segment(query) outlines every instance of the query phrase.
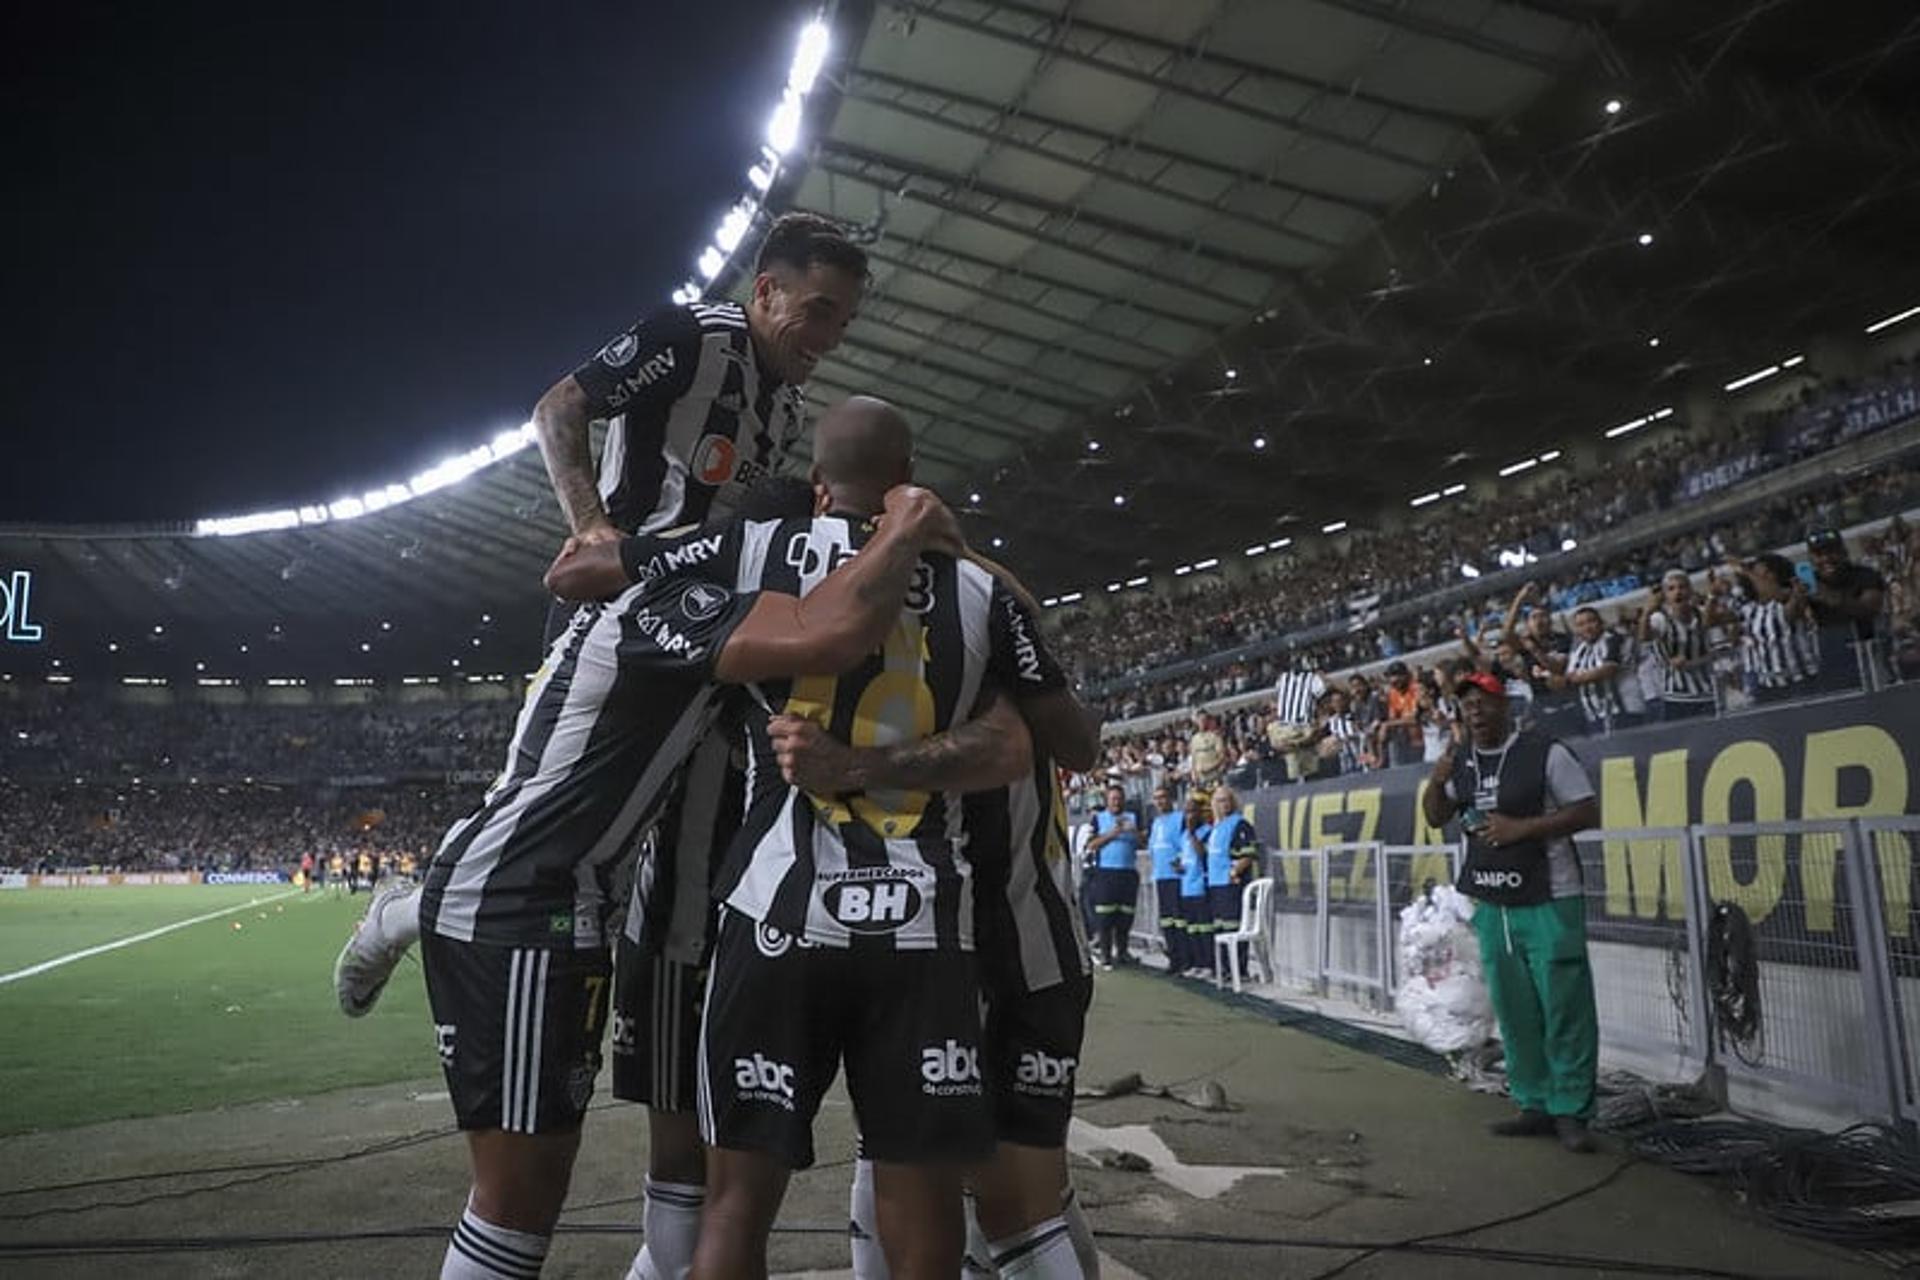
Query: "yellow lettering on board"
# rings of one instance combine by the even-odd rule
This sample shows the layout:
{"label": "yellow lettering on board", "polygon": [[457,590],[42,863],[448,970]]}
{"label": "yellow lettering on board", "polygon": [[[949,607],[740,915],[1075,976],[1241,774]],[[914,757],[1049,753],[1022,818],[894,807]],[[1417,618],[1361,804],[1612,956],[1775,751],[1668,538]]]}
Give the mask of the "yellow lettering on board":
{"label": "yellow lettering on board", "polygon": [[[1749,740],[1731,743],[1718,754],[1710,766],[1702,788],[1702,822],[1710,826],[1730,822],[1732,791],[1743,782],[1751,788],[1754,798],[1754,822],[1768,822],[1784,820],[1786,785],[1781,759],[1765,742]],[[1725,837],[1702,839],[1708,893],[1712,901],[1729,901],[1741,908],[1755,926],[1763,922],[1778,904],[1785,887],[1786,842],[1784,836],[1755,837],[1755,872],[1752,881],[1739,882],[1732,866],[1731,841]],[[1825,926],[1814,924],[1817,908],[1815,886],[1805,880],[1803,847],[1803,883],[1809,928],[1831,928],[1832,894],[1830,867],[1825,892]],[[1802,846],[1818,842],[1807,837]]]}
{"label": "yellow lettering on board", "polygon": [[[1904,815],[1909,797],[1909,772],[1900,743],[1884,729],[1875,725],[1858,725],[1807,734],[1804,745],[1802,817],[1809,820]],[[1889,933],[1902,938],[1911,936],[1911,852],[1907,837],[1897,832],[1876,832],[1875,844],[1886,926]],[[1831,929],[1833,908],[1833,841],[1804,837],[1801,855],[1802,879],[1809,901],[1809,927]],[[1866,800],[1856,805],[1842,805],[1839,800],[1839,779],[1843,768],[1864,769],[1870,781]],[[1826,886],[1820,925],[1814,922],[1815,843],[1819,845],[1819,881]]]}
{"label": "yellow lettering on board", "polygon": [[[1604,840],[1603,855],[1606,913],[1615,916],[1633,915],[1643,919],[1666,918],[1677,921],[1685,919],[1686,911],[1682,868],[1683,844],[1679,839]],[[1652,755],[1649,759],[1647,787],[1643,808],[1636,759],[1629,755],[1604,757],[1600,770],[1601,829],[1688,826],[1687,785],[1688,750],[1683,748]]]}

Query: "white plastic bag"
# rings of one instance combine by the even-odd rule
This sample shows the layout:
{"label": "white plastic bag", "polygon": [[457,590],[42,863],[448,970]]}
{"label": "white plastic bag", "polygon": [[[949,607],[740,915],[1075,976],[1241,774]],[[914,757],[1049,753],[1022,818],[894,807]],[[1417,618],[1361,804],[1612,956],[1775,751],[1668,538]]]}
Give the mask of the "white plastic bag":
{"label": "white plastic bag", "polygon": [[1470,923],[1474,903],[1449,886],[1438,886],[1401,911],[1400,968],[1403,978],[1396,996],[1396,1008],[1406,1029],[1419,1043],[1436,1052],[1452,1054],[1484,1043],[1493,1034],[1494,1018],[1480,967],[1477,941]]}

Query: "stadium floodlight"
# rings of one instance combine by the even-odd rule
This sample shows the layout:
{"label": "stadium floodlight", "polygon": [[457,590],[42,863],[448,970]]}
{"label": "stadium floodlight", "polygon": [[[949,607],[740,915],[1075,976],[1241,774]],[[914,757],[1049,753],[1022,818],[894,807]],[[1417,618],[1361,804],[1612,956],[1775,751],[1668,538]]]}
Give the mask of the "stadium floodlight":
{"label": "stadium floodlight", "polygon": [[1469,563],[1463,563],[1460,567],[1460,571],[1463,577],[1469,579],[1478,579],[1481,575],[1481,571],[1476,567]]}
{"label": "stadium floodlight", "polygon": [[994,536],[991,541],[992,546],[997,549],[1004,547],[1005,541],[1003,537],[998,536]]}
{"label": "stadium floodlight", "polygon": [[1268,549],[1277,551],[1292,545],[1293,540],[1290,536],[1278,539],[1266,543]]}
{"label": "stadium floodlight", "polygon": [[702,295],[701,289],[692,282],[685,282],[671,294],[671,301],[678,305],[686,305],[698,300]]}
{"label": "stadium floodlight", "polygon": [[1336,534],[1348,528],[1348,522],[1344,520],[1338,520],[1322,526],[1321,531],[1324,534]]}
{"label": "stadium floodlight", "polygon": [[1538,461],[1543,464],[1553,462],[1562,456],[1562,451],[1556,449],[1545,452],[1538,456]]}
{"label": "stadium floodlight", "polygon": [[1256,436],[1252,442],[1254,450],[1264,450],[1267,446],[1268,442],[1266,436]]}
{"label": "stadium floodlight", "polygon": [[298,510],[286,509],[232,517],[222,517],[196,520],[194,532],[198,536],[233,536],[295,527],[302,522]]}
{"label": "stadium floodlight", "polygon": [[1456,483],[1445,488],[1442,492],[1443,497],[1455,496],[1464,492],[1468,486],[1464,483]]}
{"label": "stadium floodlight", "polygon": [[810,91],[824,65],[831,48],[831,35],[827,24],[819,18],[814,18],[802,29],[789,73],[788,88],[799,95],[805,95]]}
{"label": "stadium floodlight", "polygon": [[1127,500],[1124,494],[1115,494],[1113,497],[1113,504],[1117,507],[1125,506]]}
{"label": "stadium floodlight", "polygon": [[715,231],[714,245],[729,256],[743,239],[751,227],[758,205],[744,197],[730,208]]}
{"label": "stadium floodlight", "polygon": [[1604,111],[1609,116],[1614,116],[1619,114],[1623,109],[1624,104],[1619,98],[1610,98],[1604,104]]}
{"label": "stadium floodlight", "polygon": [[1126,586],[1130,588],[1145,587],[1149,582],[1149,577],[1146,575],[1140,575],[1126,580]]}
{"label": "stadium floodlight", "polygon": [[1123,585],[1120,581],[1108,583],[1106,589],[1110,593],[1115,593],[1121,590]]}
{"label": "stadium floodlight", "polygon": [[1503,478],[1509,477],[1526,471],[1538,465],[1538,458],[1526,458],[1500,469],[1498,475]]}
{"label": "stadium floodlight", "polygon": [[1723,391],[1733,392],[1762,381],[1779,373],[1783,367],[1779,364],[1772,364],[1724,384]]}
{"label": "stadium floodlight", "polygon": [[1102,447],[1099,439],[1090,439],[1087,445],[1089,452],[1098,452]]}
{"label": "stadium floodlight", "polygon": [[1615,439],[1638,430],[1655,420],[1657,415],[1644,415],[1613,427],[1604,432],[1604,438]]}
{"label": "stadium floodlight", "polygon": [[346,497],[328,504],[329,516],[336,521],[348,520],[358,518],[366,514],[365,504],[358,498]]}
{"label": "stadium floodlight", "polygon": [[51,674],[46,677],[46,682],[50,684],[68,684],[72,683],[73,677],[63,674]]}
{"label": "stadium floodlight", "polygon": [[1884,317],[1866,326],[1864,332],[1871,335],[1916,316],[1920,316],[1920,306],[1915,306]]}
{"label": "stadium floodlight", "polygon": [[774,171],[771,165],[762,163],[750,167],[747,175],[749,183],[755,190],[764,194],[770,187],[774,176]]}
{"label": "stadium floodlight", "polygon": [[1266,553],[1266,546],[1263,544],[1256,544],[1245,548],[1244,555],[1248,557],[1255,557]]}
{"label": "stadium floodlight", "polygon": [[970,504],[978,505],[982,500],[982,495],[978,492],[970,492],[969,497]]}
{"label": "stadium floodlight", "polygon": [[1636,241],[1639,246],[1644,247],[1650,247],[1654,241],[1654,237],[1652,233],[1643,231],[1637,236]]}
{"label": "stadium floodlight", "polygon": [[1219,563],[1218,558],[1210,558],[1193,563],[1193,568],[1197,571],[1203,571],[1212,569],[1218,567]]}
{"label": "stadium floodlight", "polygon": [[1674,411],[1671,406],[1666,406],[1655,411],[1652,415],[1653,420],[1661,420],[1673,415]]}
{"label": "stadium floodlight", "polygon": [[726,255],[717,247],[709,245],[702,253],[697,262],[697,271],[704,282],[711,282],[726,265]]}
{"label": "stadium floodlight", "polygon": [[1072,604],[1081,601],[1084,593],[1077,591],[1062,595],[1059,599],[1062,605]]}
{"label": "stadium floodlight", "polygon": [[1804,354],[1796,354],[1780,362],[1782,370],[1793,368],[1804,362]]}
{"label": "stadium floodlight", "polygon": [[1410,500],[1409,507],[1418,508],[1439,500],[1442,495],[1439,491],[1429,491]]}
{"label": "stadium floodlight", "polygon": [[1191,564],[1177,565],[1174,571],[1174,576],[1185,576],[1189,574],[1194,570]]}
{"label": "stadium floodlight", "polygon": [[1058,596],[1045,598],[1041,602],[1042,606],[1048,608],[1057,606],[1058,602]]}
{"label": "stadium floodlight", "polygon": [[1238,375],[1237,369],[1229,367],[1225,371],[1225,378],[1229,381],[1236,380]]}
{"label": "stadium floodlight", "polygon": [[1578,543],[1576,539],[1569,537],[1562,540],[1560,548],[1562,552],[1570,552],[1577,549]]}
{"label": "stadium floodlight", "polygon": [[767,124],[766,140],[777,155],[784,157],[792,152],[798,143],[802,116],[802,99],[790,86]]}
{"label": "stadium floodlight", "polygon": [[489,444],[488,449],[491,460],[498,461],[517,453],[533,443],[536,437],[536,429],[532,423],[528,421],[519,427],[498,433]]}

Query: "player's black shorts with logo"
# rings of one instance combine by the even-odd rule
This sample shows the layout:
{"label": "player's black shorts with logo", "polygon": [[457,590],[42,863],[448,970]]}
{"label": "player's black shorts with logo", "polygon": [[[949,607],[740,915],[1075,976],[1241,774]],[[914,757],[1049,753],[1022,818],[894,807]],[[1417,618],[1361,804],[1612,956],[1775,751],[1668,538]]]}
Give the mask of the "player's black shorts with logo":
{"label": "player's black shorts with logo", "polygon": [[427,930],[422,936],[422,959],[441,1061],[461,1130],[497,1129],[525,1133],[564,1132],[578,1128],[591,1099],[600,1067],[611,965],[608,951],[502,947],[456,941]]}
{"label": "player's black shorts with logo", "polygon": [[612,1042],[613,1094],[619,1100],[641,1103],[660,1111],[685,1112],[695,1109],[697,1056],[706,969],[673,961],[622,935],[616,942]]}
{"label": "player's black shorts with logo", "polygon": [[1016,964],[982,960],[981,973],[985,1009],[982,1060],[992,1106],[995,1135],[999,1141],[1044,1148],[1064,1147],[1071,1119],[1077,1069],[1094,982],[1089,975],[1075,973],[1044,989],[1029,992],[1018,977]]}
{"label": "player's black shorts with logo", "polygon": [[866,1155],[878,1161],[922,1164],[977,1161],[991,1153],[994,1138],[980,1060],[979,994],[971,952],[812,946],[733,911],[723,909],[707,992],[701,1042],[699,1117],[702,1136],[710,1145],[767,1152],[796,1170],[813,1164],[812,1121],[843,1060]]}

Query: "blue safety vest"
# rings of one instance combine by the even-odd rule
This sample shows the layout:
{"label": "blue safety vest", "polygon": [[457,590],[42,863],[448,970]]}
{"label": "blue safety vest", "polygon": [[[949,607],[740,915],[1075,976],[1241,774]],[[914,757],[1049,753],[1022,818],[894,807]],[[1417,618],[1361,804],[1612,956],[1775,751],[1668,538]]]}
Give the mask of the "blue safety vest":
{"label": "blue safety vest", "polygon": [[[1205,898],[1208,886],[1207,861],[1204,857],[1188,854],[1181,875],[1181,897]],[[1212,827],[1204,823],[1193,834],[1200,842],[1203,849],[1207,847]]]}
{"label": "blue safety vest", "polygon": [[1180,874],[1176,864],[1184,850],[1185,840],[1184,830],[1185,814],[1178,812],[1155,816],[1150,829],[1149,841],[1152,869],[1152,877],[1155,881],[1176,879]]}
{"label": "blue safety vest", "polygon": [[1128,821],[1133,816],[1127,812],[1117,816],[1103,809],[1095,815],[1094,835],[1104,835],[1126,823],[1123,833],[1100,848],[1098,852],[1098,866],[1104,869],[1134,870],[1136,866],[1139,838],[1137,825]]}
{"label": "blue safety vest", "polygon": [[1235,837],[1246,820],[1241,814],[1230,814],[1211,828],[1207,844],[1208,851],[1206,875],[1208,886],[1227,886],[1231,881]]}

